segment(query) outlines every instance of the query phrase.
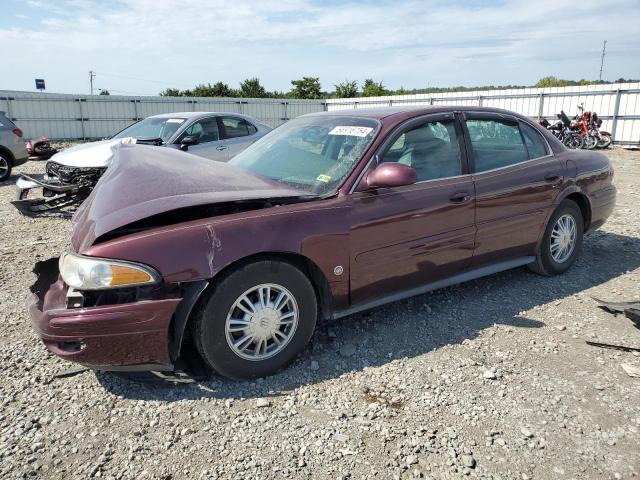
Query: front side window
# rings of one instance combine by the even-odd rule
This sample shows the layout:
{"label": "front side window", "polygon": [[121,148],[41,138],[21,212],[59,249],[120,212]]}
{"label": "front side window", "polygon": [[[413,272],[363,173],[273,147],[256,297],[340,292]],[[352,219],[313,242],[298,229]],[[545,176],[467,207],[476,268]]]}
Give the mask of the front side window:
{"label": "front side window", "polygon": [[223,123],[226,135],[226,138],[234,138],[246,136],[254,134],[257,130],[256,127],[246,120],[242,118],[236,117],[222,117],[222,123]]}
{"label": "front side window", "polygon": [[377,121],[365,118],[321,115],[293,119],[264,136],[232,159],[229,163],[245,169],[255,174],[283,183],[309,194],[323,195],[335,191],[354,168],[377,133],[379,126]]}
{"label": "front side window", "polygon": [[410,129],[402,133],[389,149],[382,157],[381,162],[398,162],[409,166],[416,170],[418,181],[424,181],[461,175],[461,153],[456,134],[454,119],[430,122]]}
{"label": "front side window", "polygon": [[217,120],[213,117],[200,120],[194,123],[186,129],[182,137],[189,136],[197,137],[199,143],[205,143],[219,140],[219,136]]}
{"label": "front side window", "polygon": [[480,172],[513,165],[530,159],[517,123],[518,122],[499,119],[468,119],[466,123],[473,151],[476,172]]}

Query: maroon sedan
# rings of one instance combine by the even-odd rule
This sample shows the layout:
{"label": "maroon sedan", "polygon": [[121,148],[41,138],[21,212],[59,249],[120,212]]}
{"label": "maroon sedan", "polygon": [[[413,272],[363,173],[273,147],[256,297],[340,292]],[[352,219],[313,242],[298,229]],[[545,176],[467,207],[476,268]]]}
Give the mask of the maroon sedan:
{"label": "maroon sedan", "polygon": [[576,261],[584,234],[601,226],[614,208],[616,190],[612,184],[613,170],[605,155],[588,151],[569,151],[552,136],[525,117],[506,111],[476,107],[399,108],[316,113],[289,121],[225,164],[175,151],[142,146],[122,146],[106,174],[75,216],[71,248],[58,259],[38,263],[30,310],[33,326],[51,352],[96,369],[170,369],[184,348],[196,348],[206,363],[224,376],[253,377],[269,375],[291,362],[310,340],[318,319],[336,318],[443,287],[524,265],[547,276],[563,273]]}

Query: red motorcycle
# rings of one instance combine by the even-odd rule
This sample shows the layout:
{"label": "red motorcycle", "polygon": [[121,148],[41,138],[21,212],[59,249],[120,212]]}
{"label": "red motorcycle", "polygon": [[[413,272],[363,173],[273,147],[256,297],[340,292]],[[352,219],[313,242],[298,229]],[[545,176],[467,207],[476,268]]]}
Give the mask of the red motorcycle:
{"label": "red motorcycle", "polygon": [[601,148],[606,148],[610,146],[612,142],[611,134],[605,131],[601,131],[602,120],[598,116],[596,112],[584,111],[584,107],[582,103],[578,108],[579,112],[571,123],[571,128],[579,133],[584,140],[584,148],[588,149]]}

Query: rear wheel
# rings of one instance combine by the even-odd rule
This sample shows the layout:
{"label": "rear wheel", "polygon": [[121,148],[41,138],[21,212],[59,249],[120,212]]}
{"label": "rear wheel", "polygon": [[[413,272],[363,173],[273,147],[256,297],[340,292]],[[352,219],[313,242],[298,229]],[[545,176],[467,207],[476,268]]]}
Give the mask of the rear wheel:
{"label": "rear wheel", "polygon": [[4,154],[0,153],[0,182],[4,182],[10,178],[12,169],[12,163],[10,159]]}
{"label": "rear wheel", "polygon": [[552,216],[546,228],[539,252],[534,263],[528,266],[535,272],[547,276],[557,275],[565,272],[573,265],[581,249],[583,237],[584,223],[581,211],[577,204],[570,200],[564,200],[558,207]]}
{"label": "rear wheel", "polygon": [[265,260],[246,265],[229,274],[211,290],[208,298],[195,315],[194,322],[194,341],[202,357],[207,364],[222,375],[233,378],[247,378],[267,376],[276,372],[290,363],[303,349],[311,338],[317,319],[317,302],[315,292],[309,279],[296,267],[286,262],[275,260]]}

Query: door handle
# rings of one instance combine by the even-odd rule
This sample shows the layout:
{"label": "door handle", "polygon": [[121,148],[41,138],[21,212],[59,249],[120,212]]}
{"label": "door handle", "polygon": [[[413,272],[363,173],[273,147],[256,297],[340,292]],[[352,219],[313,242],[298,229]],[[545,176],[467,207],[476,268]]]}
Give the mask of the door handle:
{"label": "door handle", "polygon": [[560,179],[561,178],[560,175],[556,174],[548,174],[543,178],[548,182],[554,182]]}
{"label": "door handle", "polygon": [[466,192],[461,192],[453,194],[451,197],[449,197],[450,202],[455,203],[462,203],[466,201],[470,198],[468,193]]}
{"label": "door handle", "polygon": [[226,145],[220,145],[216,147],[216,150],[220,151],[224,151],[225,150],[228,148]]}

